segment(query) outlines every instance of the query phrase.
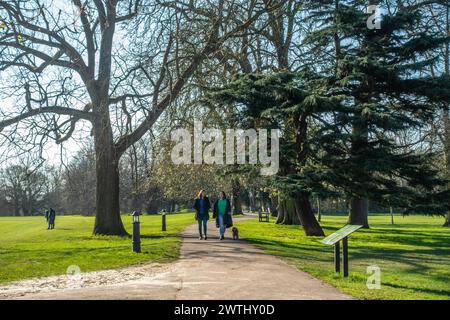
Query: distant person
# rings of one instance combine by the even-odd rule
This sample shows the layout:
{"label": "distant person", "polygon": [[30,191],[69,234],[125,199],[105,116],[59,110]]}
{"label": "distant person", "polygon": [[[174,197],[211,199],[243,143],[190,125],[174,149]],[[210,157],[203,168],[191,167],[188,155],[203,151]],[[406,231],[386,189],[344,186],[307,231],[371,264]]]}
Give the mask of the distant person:
{"label": "distant person", "polygon": [[213,216],[216,220],[216,225],[219,230],[219,239],[224,241],[224,237],[226,228],[232,227],[232,220],[230,212],[231,212],[231,204],[224,191],[220,191],[219,198],[214,204],[213,211]]}
{"label": "distant person", "polygon": [[45,218],[47,222],[48,225],[49,214],[49,210],[46,210],[44,214]]}
{"label": "distant person", "polygon": [[56,212],[55,211],[53,208],[50,208],[48,215],[48,220],[47,218],[48,224],[48,229],[54,229],[55,225]]}
{"label": "distant person", "polygon": [[[197,219],[198,224],[199,236],[199,240],[203,240],[203,233],[204,235],[204,239],[207,240],[207,222],[209,219],[210,202],[206,194],[205,190],[200,190],[194,202],[193,208],[196,210],[195,217],[196,221]],[[201,231],[203,226],[203,232]]]}

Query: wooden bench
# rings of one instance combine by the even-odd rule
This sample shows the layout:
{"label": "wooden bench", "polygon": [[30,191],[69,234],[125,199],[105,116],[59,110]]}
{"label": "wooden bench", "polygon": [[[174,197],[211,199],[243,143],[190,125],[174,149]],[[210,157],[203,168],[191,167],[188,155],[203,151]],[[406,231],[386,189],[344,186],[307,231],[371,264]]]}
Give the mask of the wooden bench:
{"label": "wooden bench", "polygon": [[269,222],[270,217],[270,213],[268,212],[262,212],[261,210],[258,212],[259,222]]}

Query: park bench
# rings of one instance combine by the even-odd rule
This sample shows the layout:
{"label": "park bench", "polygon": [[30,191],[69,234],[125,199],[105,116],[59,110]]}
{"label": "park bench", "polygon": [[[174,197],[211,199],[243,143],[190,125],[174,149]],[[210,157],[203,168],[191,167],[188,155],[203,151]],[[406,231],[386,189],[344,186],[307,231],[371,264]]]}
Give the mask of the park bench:
{"label": "park bench", "polygon": [[264,212],[260,210],[258,212],[259,222],[269,222],[269,217],[270,213],[268,212]]}

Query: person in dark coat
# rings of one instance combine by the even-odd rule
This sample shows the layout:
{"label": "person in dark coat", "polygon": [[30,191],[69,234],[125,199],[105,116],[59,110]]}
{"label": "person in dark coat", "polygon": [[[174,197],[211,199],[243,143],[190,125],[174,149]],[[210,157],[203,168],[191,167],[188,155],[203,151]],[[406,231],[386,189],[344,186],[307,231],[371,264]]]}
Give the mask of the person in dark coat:
{"label": "person in dark coat", "polygon": [[[196,221],[197,220],[198,224],[199,236],[199,240],[203,240],[203,235],[204,233],[204,239],[207,240],[207,222],[209,219],[210,202],[208,196],[207,198],[205,190],[200,190],[197,197],[194,201],[194,203],[193,207],[196,211],[195,216]],[[203,228],[203,233],[202,231],[202,226]]]}
{"label": "person in dark coat", "polygon": [[231,208],[231,204],[224,191],[221,191],[219,195],[219,199],[215,201],[213,208],[213,216],[216,220],[216,227],[219,228],[219,239],[223,241],[226,229],[232,227]]}
{"label": "person in dark coat", "polygon": [[53,208],[50,208],[48,215],[48,229],[54,229],[55,225],[56,212],[55,211]]}

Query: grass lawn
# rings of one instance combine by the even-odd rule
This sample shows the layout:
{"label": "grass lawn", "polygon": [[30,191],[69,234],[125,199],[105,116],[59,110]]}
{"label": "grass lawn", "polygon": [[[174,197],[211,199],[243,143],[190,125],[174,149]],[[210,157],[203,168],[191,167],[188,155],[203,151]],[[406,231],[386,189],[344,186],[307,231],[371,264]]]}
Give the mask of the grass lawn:
{"label": "grass lawn", "polygon": [[[369,217],[370,229],[361,229],[349,237],[349,262],[350,276],[346,279],[334,272],[333,247],[324,245],[318,242],[322,237],[306,237],[300,226],[287,226],[249,220],[235,223],[239,228],[240,237],[247,239],[269,253],[282,257],[289,263],[359,299],[450,299],[450,228],[442,228],[443,219],[438,217],[416,216],[395,216],[395,225],[390,225],[390,215],[373,215]],[[321,223],[327,236],[346,224],[346,217],[324,215]],[[366,283],[369,275],[366,268],[375,264],[381,269],[381,289],[368,289]]]}
{"label": "grass lawn", "polygon": [[[65,274],[68,266],[73,265],[78,265],[82,272],[104,269],[116,268],[148,261],[157,262],[170,262],[178,257],[181,240],[178,234],[188,225],[195,223],[192,213],[186,214],[167,215],[167,232],[161,232],[161,216],[141,216],[142,254],[136,254],[131,252],[131,238],[127,237],[99,236],[93,236],[92,232],[94,221],[94,217],[70,216],[57,216],[55,230],[47,230],[44,217],[0,217],[0,284],[26,278]],[[131,216],[123,215],[122,220],[127,230],[131,234]]]}

